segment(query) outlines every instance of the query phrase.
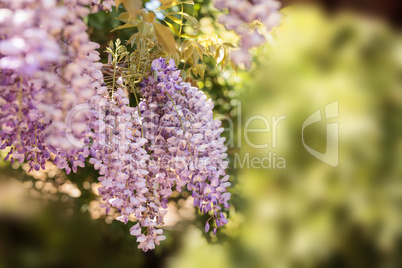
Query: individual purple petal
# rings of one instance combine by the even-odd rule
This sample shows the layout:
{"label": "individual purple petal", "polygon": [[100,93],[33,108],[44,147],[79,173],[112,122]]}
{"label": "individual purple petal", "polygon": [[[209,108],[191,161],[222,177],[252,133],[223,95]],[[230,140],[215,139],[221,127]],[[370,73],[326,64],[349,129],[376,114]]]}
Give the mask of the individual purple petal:
{"label": "individual purple petal", "polygon": [[210,226],[208,222],[206,222],[205,228],[205,232],[208,232],[210,228]]}

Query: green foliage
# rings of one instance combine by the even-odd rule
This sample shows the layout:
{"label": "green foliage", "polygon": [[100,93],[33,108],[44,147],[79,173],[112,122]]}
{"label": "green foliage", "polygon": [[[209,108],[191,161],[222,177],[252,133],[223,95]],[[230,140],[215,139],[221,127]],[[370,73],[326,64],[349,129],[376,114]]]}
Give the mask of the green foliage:
{"label": "green foliage", "polygon": [[[150,71],[143,66],[149,66],[149,62],[160,57],[168,58],[173,58],[177,64],[183,63],[182,68],[182,73],[184,78],[188,78],[191,73],[195,77],[204,78],[206,66],[204,61],[204,57],[209,57],[215,60],[216,66],[220,65],[223,70],[230,62],[230,52],[235,47],[231,44],[222,40],[215,35],[205,35],[201,33],[199,21],[194,17],[184,11],[184,5],[194,5],[194,1],[175,1],[168,0],[160,2],[163,4],[156,10],[163,13],[165,17],[164,21],[158,21],[153,12],[145,9],[141,9],[139,4],[136,4],[137,9],[129,8],[127,0],[122,2],[127,11],[120,13],[117,19],[125,23],[116,27],[111,31],[129,29],[134,32],[128,39],[126,44],[131,46],[134,50],[127,59],[125,66],[127,76],[144,77]],[[183,29],[187,26],[193,29],[192,33],[186,33]],[[178,5],[181,10],[176,10]]]}

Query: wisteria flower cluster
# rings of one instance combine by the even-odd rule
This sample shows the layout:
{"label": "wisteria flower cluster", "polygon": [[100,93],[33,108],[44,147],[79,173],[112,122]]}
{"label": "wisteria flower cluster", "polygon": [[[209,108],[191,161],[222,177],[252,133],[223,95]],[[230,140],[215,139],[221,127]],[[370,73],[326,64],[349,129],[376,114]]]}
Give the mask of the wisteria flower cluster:
{"label": "wisteria flower cluster", "polygon": [[1,30],[0,51],[0,135],[1,149],[12,147],[6,159],[10,158],[12,162],[16,160],[20,163],[27,161],[32,169],[38,170],[44,167],[45,161],[54,155],[54,163],[60,168],[64,168],[68,174],[71,170],[76,171],[78,166],[83,166],[85,158],[89,155],[89,150],[71,142],[71,137],[82,143],[88,143],[91,130],[87,123],[85,113],[78,111],[74,114],[74,107],[85,103],[96,94],[96,88],[100,87],[102,76],[97,49],[98,44],[90,42],[82,17],[88,14],[88,0],[64,0],[63,6],[54,0],[23,0],[0,2],[0,26]]}
{"label": "wisteria flower cluster", "polygon": [[152,67],[153,74],[142,82],[141,93],[143,98],[136,108],[131,108],[123,86],[113,92],[111,97],[105,90],[101,92],[105,104],[98,108],[101,112],[95,113],[93,121],[99,126],[96,131],[101,137],[91,150],[91,161],[100,172],[102,186],[98,191],[106,202],[107,212],[112,207],[116,208],[122,215],[117,219],[127,224],[130,215],[134,215],[138,222],[131,229],[131,234],[136,236],[139,247],[145,251],[152,249],[164,239],[162,227],[167,210],[167,203],[174,190],[180,191],[186,186],[194,199],[194,206],[198,207],[202,213],[210,213],[211,217],[204,228],[207,233],[213,224],[213,233],[216,233],[216,228],[224,225],[228,222],[221,208],[229,208],[230,193],[225,189],[230,185],[225,170],[228,164],[225,143],[221,135],[223,129],[219,120],[213,120],[213,104],[202,91],[183,81],[172,59],[167,65],[164,59],[153,60]]}
{"label": "wisteria flower cluster", "polygon": [[101,10],[106,11],[110,11],[112,10],[112,6],[114,6],[116,5],[114,0],[91,0],[90,4],[91,12],[94,13],[95,13]]}
{"label": "wisteria flower cluster", "polygon": [[[130,107],[128,98],[124,86],[120,85],[120,87],[110,95],[106,89],[98,90],[99,96],[92,112],[92,122],[96,135],[90,151],[92,157],[90,161],[101,175],[98,179],[103,186],[97,190],[107,204],[103,204],[107,214],[112,206],[122,214],[117,219],[127,224],[130,215],[134,215],[139,221],[131,230],[131,234],[136,235],[144,250],[151,249],[166,237],[162,236],[163,231],[155,228],[159,225],[163,225],[163,217],[167,211],[162,211],[157,214],[158,196],[154,196],[158,186],[152,184],[147,167],[150,156],[144,148],[148,140],[142,137],[141,128],[141,119],[136,108]],[[140,225],[147,229],[147,240],[141,232]]]}
{"label": "wisteria flower cluster", "polygon": [[228,9],[228,14],[223,15],[219,18],[219,22],[225,25],[227,29],[235,31],[241,38],[239,46],[241,46],[239,50],[232,52],[231,57],[236,65],[243,64],[249,69],[251,66],[251,58],[248,51],[253,47],[259,46],[265,43],[265,38],[257,29],[257,27],[252,23],[257,21],[263,24],[268,31],[270,30],[279,23],[281,16],[279,12],[280,4],[277,0],[215,0],[215,7],[222,10],[224,9]]}
{"label": "wisteria flower cluster", "polygon": [[63,4],[55,0],[7,0],[0,2],[0,150],[10,148],[5,160],[27,162],[32,170],[44,169],[46,161],[50,160],[61,169],[65,169],[67,174],[83,166],[87,157],[100,175],[99,180],[102,186],[98,190],[105,203],[106,212],[115,207],[121,215],[116,219],[127,224],[130,219],[135,219],[136,223],[129,232],[136,237],[140,248],[145,251],[155,248],[165,238],[162,228],[167,211],[168,199],[175,191],[182,191],[185,186],[192,194],[195,206],[210,216],[204,228],[207,233],[211,228],[214,235],[218,228],[228,222],[222,210],[229,208],[230,195],[227,191],[229,176],[225,173],[228,163],[221,122],[213,119],[213,102],[200,90],[183,81],[172,59],[167,64],[163,58],[152,61],[151,75],[143,80],[140,91],[142,98],[136,107],[130,106],[127,82],[122,76],[110,87],[104,83],[98,51],[98,44],[90,42],[86,26],[82,19],[91,11],[110,10],[113,0],[64,0]]}

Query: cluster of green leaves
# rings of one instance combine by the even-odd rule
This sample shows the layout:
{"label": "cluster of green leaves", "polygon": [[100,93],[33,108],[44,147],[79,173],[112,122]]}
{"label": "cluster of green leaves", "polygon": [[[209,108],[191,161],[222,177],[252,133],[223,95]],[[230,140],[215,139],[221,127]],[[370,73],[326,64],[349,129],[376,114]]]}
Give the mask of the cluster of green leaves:
{"label": "cluster of green leaves", "polygon": [[[203,57],[208,57],[214,60],[216,66],[220,66],[222,70],[230,63],[233,68],[237,68],[230,59],[230,53],[234,47],[232,44],[223,41],[215,35],[206,35],[201,33],[200,29],[199,20],[184,11],[185,5],[194,5],[194,1],[166,0],[160,0],[161,6],[153,11],[142,8],[142,0],[116,0],[116,6],[123,5],[126,11],[119,14],[117,19],[124,23],[112,30],[132,29],[133,33],[126,43],[127,48],[121,51],[123,56],[118,56],[119,59],[123,60],[118,62],[120,74],[130,78],[135,85],[140,81],[141,77],[145,77],[149,75],[151,63],[154,59],[161,57],[168,59],[174,59],[177,65],[181,67],[182,71],[182,76],[188,81],[193,81],[190,76],[204,78],[206,65]],[[164,15],[164,19],[160,20],[155,16],[155,12],[159,12]],[[109,68],[114,68],[112,63],[109,62]],[[191,29],[191,33],[185,31],[185,28]],[[108,53],[114,49],[109,48]]]}

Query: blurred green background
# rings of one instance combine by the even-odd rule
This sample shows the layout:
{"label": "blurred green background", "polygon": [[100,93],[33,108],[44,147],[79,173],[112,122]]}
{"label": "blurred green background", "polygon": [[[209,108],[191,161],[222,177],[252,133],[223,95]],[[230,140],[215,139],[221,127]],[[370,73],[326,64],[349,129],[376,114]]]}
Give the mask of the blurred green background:
{"label": "blurred green background", "polygon": [[[203,232],[206,216],[199,215],[192,205],[191,195],[175,193],[170,203],[165,227],[167,239],[153,251],[144,253],[136,248],[135,238],[129,235],[129,227],[114,219],[114,215],[105,216],[99,205],[97,174],[90,165],[68,176],[50,164],[45,172],[26,173],[28,166],[4,162],[0,163],[0,267],[157,267],[176,268],[221,267],[402,267],[402,50],[401,35],[383,21],[358,15],[353,12],[339,12],[329,15],[316,6],[298,6],[284,7],[282,24],[273,31],[266,45],[253,51],[254,62],[252,70],[235,72],[229,68],[221,71],[209,61],[205,79],[197,83],[214,101],[217,117],[225,116],[226,137],[234,143],[229,148],[232,199],[228,225],[213,238]],[[311,156],[303,146],[301,139],[303,122],[309,115],[333,101],[339,101],[339,117],[332,121],[339,123],[339,166],[332,167]],[[118,13],[115,9],[112,13],[98,13],[87,18],[91,38],[104,46],[114,38],[129,39],[130,30],[108,32],[120,24],[115,18]],[[251,133],[247,136],[255,144],[270,143],[268,148],[256,149],[248,145],[243,135],[247,119],[256,115],[265,116],[270,123],[272,116],[287,116],[278,124],[275,149],[272,143],[273,133]],[[217,12],[208,1],[196,1],[195,7],[187,11],[199,19],[203,32],[232,38],[216,21]],[[261,159],[271,154],[286,161],[286,168],[266,168],[240,167],[236,159],[243,159],[247,155]],[[326,121],[305,129],[306,144],[319,151],[325,151]],[[249,124],[253,128],[261,128],[265,126]]]}

